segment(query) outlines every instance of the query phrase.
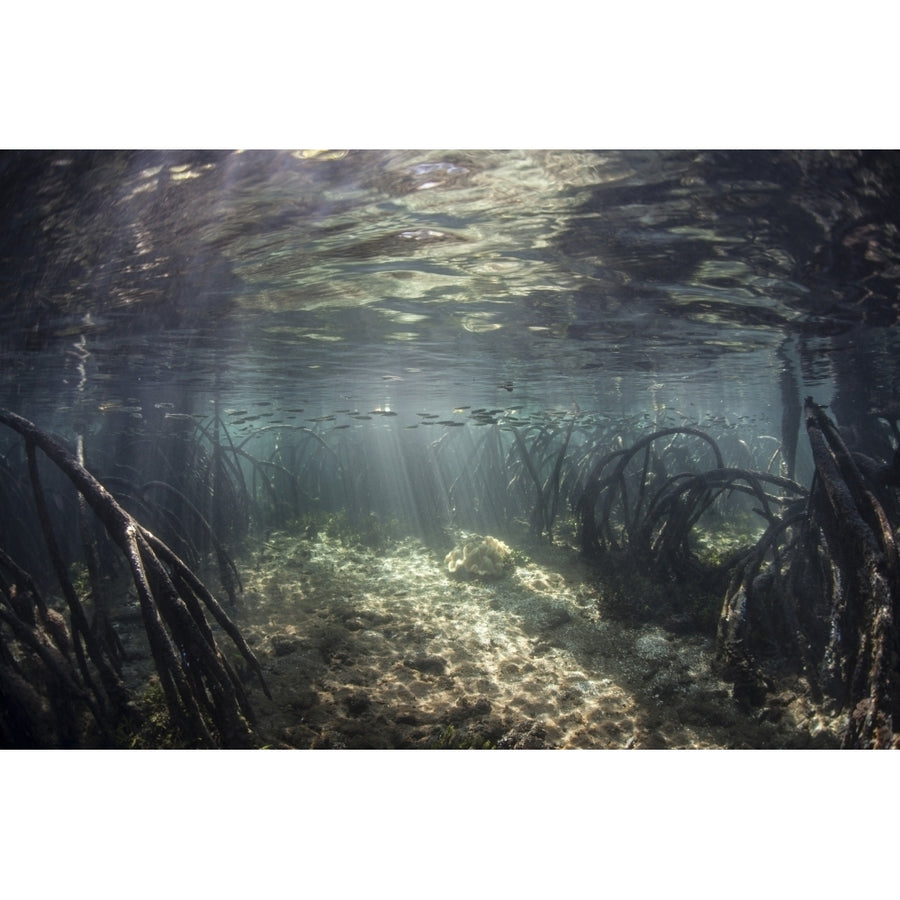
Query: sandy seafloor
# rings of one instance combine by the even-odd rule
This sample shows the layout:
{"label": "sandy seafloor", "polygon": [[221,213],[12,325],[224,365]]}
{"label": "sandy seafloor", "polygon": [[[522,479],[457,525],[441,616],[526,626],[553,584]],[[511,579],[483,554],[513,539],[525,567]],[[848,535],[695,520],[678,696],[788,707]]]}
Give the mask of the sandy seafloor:
{"label": "sandy seafloor", "polygon": [[260,661],[273,699],[267,699],[254,678],[246,682],[258,719],[256,728],[267,747],[344,749],[433,748],[824,748],[837,746],[840,721],[810,706],[800,681],[779,684],[762,709],[742,710],[731,697],[730,687],[711,671],[713,640],[649,624],[634,625],[602,615],[603,581],[569,548],[543,543],[528,547],[502,577],[490,580],[458,578],[447,571],[442,555],[413,539],[385,540],[378,551],[321,534],[309,538],[276,531],[240,561],[245,593],[234,617]]}

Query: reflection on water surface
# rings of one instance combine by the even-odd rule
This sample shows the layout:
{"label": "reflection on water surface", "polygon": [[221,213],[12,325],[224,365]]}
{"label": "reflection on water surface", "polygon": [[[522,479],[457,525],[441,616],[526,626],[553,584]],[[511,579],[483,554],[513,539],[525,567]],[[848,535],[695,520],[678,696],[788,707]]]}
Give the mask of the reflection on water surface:
{"label": "reflection on water surface", "polygon": [[[38,396],[44,379],[57,392],[92,391],[100,402],[126,398],[135,381],[192,398],[213,388],[228,398],[285,398],[308,393],[323,406],[342,407],[341,395],[353,391],[366,404],[392,400],[434,405],[489,404],[508,381],[527,404],[605,409],[625,392],[626,408],[647,408],[653,383],[711,404],[765,408],[784,365],[793,365],[808,388],[827,394],[830,380],[859,354],[886,358],[893,346],[884,329],[895,320],[897,238],[892,205],[898,162],[893,154],[363,151],[347,153],[106,153],[6,154],[3,160],[8,227],[4,257],[6,386],[31,378]],[[81,361],[92,376],[83,382],[76,373]],[[889,390],[888,372],[875,387]]]}

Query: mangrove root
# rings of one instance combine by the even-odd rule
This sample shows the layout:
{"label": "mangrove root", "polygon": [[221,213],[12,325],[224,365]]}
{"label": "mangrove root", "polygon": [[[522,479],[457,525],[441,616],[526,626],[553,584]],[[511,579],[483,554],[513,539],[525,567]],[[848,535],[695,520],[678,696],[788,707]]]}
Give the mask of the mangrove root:
{"label": "mangrove root", "polygon": [[[108,708],[122,702],[121,690],[115,654],[106,643],[95,640],[58,553],[49,515],[43,503],[34,449],[38,449],[66,475],[125,558],[137,592],[143,623],[173,724],[187,741],[206,746],[253,746],[253,713],[240,681],[220,649],[205,614],[210,613],[259,677],[265,691],[269,695],[257,660],[217,600],[185,563],[167,546],[132,517],[94,476],[63,445],[26,419],[0,409],[0,422],[24,437],[41,527],[72,618],[71,638],[78,661],[78,666],[60,664],[61,649],[46,637],[44,604],[35,598],[36,615],[22,601],[21,584],[26,583],[20,572],[3,595],[2,621],[43,660],[48,670],[72,694],[81,697],[103,729],[113,727]],[[20,720],[35,708],[35,698],[22,684],[15,660],[5,647],[0,665],[5,687],[16,691]],[[97,685],[87,662],[88,658],[101,676]],[[43,732],[37,727],[36,742]]]}

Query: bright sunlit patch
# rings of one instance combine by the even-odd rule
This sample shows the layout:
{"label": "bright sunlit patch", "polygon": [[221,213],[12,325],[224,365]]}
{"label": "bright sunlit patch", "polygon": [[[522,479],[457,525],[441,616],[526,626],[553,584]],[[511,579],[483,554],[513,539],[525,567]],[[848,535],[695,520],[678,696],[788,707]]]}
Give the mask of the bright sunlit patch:
{"label": "bright sunlit patch", "polygon": [[348,155],[349,151],[345,150],[313,149],[301,150],[293,151],[291,155],[298,159],[306,160],[329,161],[335,161],[343,159]]}
{"label": "bright sunlit patch", "polygon": [[487,321],[491,314],[487,313],[476,313],[462,318],[462,327],[467,331],[471,333],[485,333],[501,329],[502,325],[499,323]]}
{"label": "bright sunlit patch", "polygon": [[379,308],[375,311],[399,324],[406,324],[410,325],[420,323],[428,320],[428,316],[421,314],[406,312],[390,309]]}
{"label": "bright sunlit patch", "polygon": [[[354,525],[337,516],[316,531],[307,527],[303,533],[275,532],[250,554],[244,572],[246,593],[238,624],[265,665],[274,703],[255,695],[254,703],[282,741],[297,747],[483,746],[483,734],[505,731],[501,746],[589,748],[616,747],[725,747],[758,741],[760,724],[737,713],[727,689],[712,672],[710,642],[694,637],[673,637],[659,627],[604,620],[597,611],[598,588],[576,556],[561,548],[535,547],[536,559],[504,542],[516,564],[503,578],[461,580],[448,572],[442,555],[409,538],[390,539],[386,523],[375,519]],[[785,732],[797,727],[793,717],[809,714],[799,705],[784,717]]]}

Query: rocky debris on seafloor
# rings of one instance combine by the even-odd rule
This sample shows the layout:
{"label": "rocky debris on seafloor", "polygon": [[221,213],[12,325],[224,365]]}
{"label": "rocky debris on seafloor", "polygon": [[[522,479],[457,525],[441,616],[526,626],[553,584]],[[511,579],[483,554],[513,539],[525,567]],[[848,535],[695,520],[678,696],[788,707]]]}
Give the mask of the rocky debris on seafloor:
{"label": "rocky debris on seafloor", "polygon": [[449,552],[443,561],[450,573],[464,577],[478,576],[483,577],[498,577],[504,574],[511,559],[511,550],[504,542],[491,536],[481,537],[473,536]]}
{"label": "rocky debris on seafloor", "polygon": [[447,667],[447,661],[441,657],[437,656],[419,655],[421,656],[411,657],[404,660],[404,665],[421,672],[433,674],[444,674]]}
{"label": "rocky debris on seafloor", "polygon": [[497,749],[549,749],[553,745],[546,742],[546,733],[542,725],[536,722],[521,722],[510,729],[497,743]]}

